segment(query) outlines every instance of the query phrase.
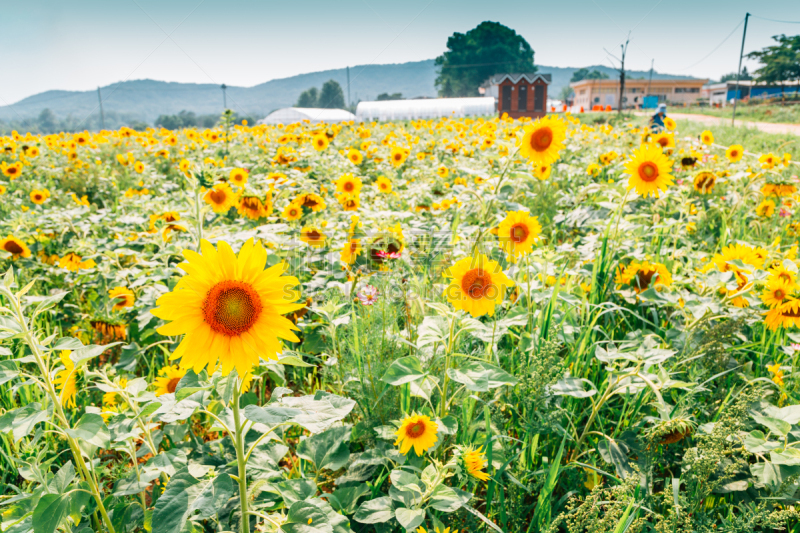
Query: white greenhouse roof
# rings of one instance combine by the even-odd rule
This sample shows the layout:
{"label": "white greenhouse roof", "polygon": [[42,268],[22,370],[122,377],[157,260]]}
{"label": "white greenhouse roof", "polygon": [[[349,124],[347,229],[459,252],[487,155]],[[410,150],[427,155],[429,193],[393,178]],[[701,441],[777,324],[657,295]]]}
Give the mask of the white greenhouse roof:
{"label": "white greenhouse roof", "polygon": [[461,118],[466,116],[489,115],[496,114],[495,97],[470,97],[468,98],[445,98],[429,99],[395,100],[360,102],[357,107],[356,116],[358,121],[379,121],[417,119],[425,119],[445,117]]}
{"label": "white greenhouse roof", "polygon": [[302,108],[292,107],[275,110],[263,119],[259,121],[259,124],[290,124],[307,120],[313,123],[321,122],[334,123],[348,121],[353,121],[357,118],[353,114],[345,110],[339,109],[311,108]]}

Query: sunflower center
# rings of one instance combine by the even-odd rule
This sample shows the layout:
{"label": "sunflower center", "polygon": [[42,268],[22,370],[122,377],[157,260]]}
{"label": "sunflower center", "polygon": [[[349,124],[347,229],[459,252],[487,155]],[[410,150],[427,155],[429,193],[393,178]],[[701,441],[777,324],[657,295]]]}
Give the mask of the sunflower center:
{"label": "sunflower center", "polygon": [[659,174],[658,166],[654,163],[650,161],[645,161],[639,166],[638,171],[639,176],[643,181],[648,182],[653,182],[658,178]]}
{"label": "sunflower center", "polygon": [[420,420],[406,427],[406,435],[411,438],[417,438],[425,433],[426,427],[425,423],[421,420]]}
{"label": "sunflower center", "polygon": [[795,310],[790,307],[781,311],[782,316],[787,317],[796,318],[800,318],[800,309]]}
{"label": "sunflower center", "polygon": [[732,150],[731,153],[731,157],[736,158],[734,157],[738,157],[738,151],[736,150]]}
{"label": "sunflower center", "polygon": [[552,130],[548,127],[543,127],[533,132],[530,142],[530,146],[535,150],[540,152],[548,149],[552,143],[553,135]]}
{"label": "sunflower center", "polygon": [[231,336],[237,336],[249,330],[257,321],[262,311],[262,304],[259,295],[250,284],[233,280],[226,280],[215,285],[209,290],[203,303],[203,313],[205,321],[213,330],[221,334]]}
{"label": "sunflower center", "polygon": [[179,382],[180,382],[181,378],[179,377],[174,377],[167,383],[166,388],[169,393],[174,393]]}
{"label": "sunflower center", "polygon": [[529,230],[526,225],[522,224],[517,224],[512,227],[510,233],[511,240],[515,243],[521,243],[525,241],[529,235]]}
{"label": "sunflower center", "polygon": [[653,270],[649,270],[645,271],[641,270],[637,274],[637,283],[639,288],[644,290],[648,288],[651,282],[653,277],[656,272]]}
{"label": "sunflower center", "polygon": [[350,192],[354,190],[354,186],[355,187],[353,182],[348,181],[344,183],[343,188],[345,191]]}
{"label": "sunflower center", "polygon": [[778,290],[775,290],[774,295],[775,299],[783,300],[785,296],[784,292],[780,289],[776,289]]}
{"label": "sunflower center", "polygon": [[487,272],[480,268],[469,270],[463,277],[461,285],[463,291],[467,293],[472,299],[479,299],[485,296],[492,285],[491,275]]}
{"label": "sunflower center", "polygon": [[306,233],[306,237],[311,241],[317,241],[321,239],[321,235],[318,231],[314,230],[312,230]]}
{"label": "sunflower center", "polygon": [[220,204],[220,205],[224,203],[226,199],[226,195],[225,191],[221,190],[212,190],[209,194],[209,198],[216,204]]}
{"label": "sunflower center", "polygon": [[785,272],[778,275],[778,278],[784,281],[788,281],[787,282],[791,281],[791,276]]}
{"label": "sunflower center", "polygon": [[663,147],[667,147],[669,143],[667,138],[660,138],[657,143]]}
{"label": "sunflower center", "polygon": [[21,254],[23,252],[23,248],[16,242],[12,241],[7,241],[4,246],[4,250],[12,254],[17,255]]}

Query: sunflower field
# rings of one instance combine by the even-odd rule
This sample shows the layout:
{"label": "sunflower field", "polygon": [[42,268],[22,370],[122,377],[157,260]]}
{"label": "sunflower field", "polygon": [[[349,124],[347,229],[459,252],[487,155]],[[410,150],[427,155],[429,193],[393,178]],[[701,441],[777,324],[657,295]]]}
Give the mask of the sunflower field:
{"label": "sunflower field", "polygon": [[207,533],[576,532],[800,532],[800,382],[796,379],[800,353],[799,182],[790,153],[716,142],[712,131],[689,133],[668,118],[664,132],[633,122],[598,123],[589,115],[552,114],[536,121],[487,118],[339,124],[241,125],[227,112],[215,129],[110,131],[0,137],[0,531],[7,533],[100,532]]}

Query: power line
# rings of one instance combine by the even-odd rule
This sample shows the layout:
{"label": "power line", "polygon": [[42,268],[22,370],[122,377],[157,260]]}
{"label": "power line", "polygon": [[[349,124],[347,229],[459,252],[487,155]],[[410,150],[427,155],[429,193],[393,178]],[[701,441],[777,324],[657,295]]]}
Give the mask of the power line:
{"label": "power line", "polygon": [[800,21],[790,21],[780,20],[762,17],[755,15],[751,15],[752,17],[768,21],[781,23],[794,24],[800,24]]}
{"label": "power line", "polygon": [[688,67],[681,70],[684,71],[688,70],[696,66],[707,59],[723,45],[738,29],[744,22],[743,18],[737,25],[711,52],[695,63]]}

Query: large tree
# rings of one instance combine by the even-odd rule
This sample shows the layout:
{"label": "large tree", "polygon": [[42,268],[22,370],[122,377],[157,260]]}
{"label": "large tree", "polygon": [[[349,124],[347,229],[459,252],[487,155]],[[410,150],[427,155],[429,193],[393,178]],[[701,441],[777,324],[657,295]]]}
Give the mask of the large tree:
{"label": "large tree", "polygon": [[534,52],[528,42],[513,30],[497,22],[485,21],[466,33],[455,33],[447,40],[447,50],[434,61],[439,68],[436,83],[440,96],[450,97],[455,96],[478,96],[478,87],[493,74],[506,72],[510,73],[535,72],[536,68],[533,62]]}
{"label": "large tree", "polygon": [[339,83],[334,80],[329,80],[323,84],[321,91],[317,100],[317,105],[322,108],[338,108],[342,109],[346,107],[343,91]]}
{"label": "large tree", "polygon": [[581,81],[585,79],[591,80],[598,79],[608,79],[609,75],[603,72],[596,70],[589,71],[588,68],[580,68],[574,72],[570,80],[570,83]]}
{"label": "large tree", "polygon": [[317,107],[318,99],[318,90],[316,87],[312,87],[301,93],[299,97],[297,102],[296,107],[303,108],[313,108]]}
{"label": "large tree", "polygon": [[756,71],[757,81],[769,83],[780,83],[800,80],[800,35],[788,37],[782,34],[772,38],[779,44],[766,47],[759,51],[748,54],[749,58],[757,59],[762,66]]}

